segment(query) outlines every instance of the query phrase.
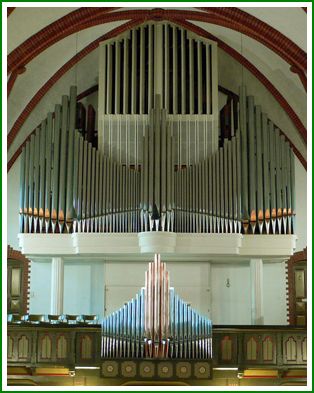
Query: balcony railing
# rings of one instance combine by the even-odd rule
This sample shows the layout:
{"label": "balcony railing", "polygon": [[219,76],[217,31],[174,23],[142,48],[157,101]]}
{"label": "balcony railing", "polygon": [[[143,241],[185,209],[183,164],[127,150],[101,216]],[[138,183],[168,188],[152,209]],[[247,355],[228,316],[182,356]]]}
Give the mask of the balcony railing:
{"label": "balcony railing", "polygon": [[[91,366],[100,368],[105,360],[101,358],[101,327],[94,319],[73,318],[62,319],[52,319],[48,322],[43,318],[29,318],[25,321],[18,318],[8,323],[8,347],[7,354],[8,366],[23,366],[32,368],[41,367],[65,367],[71,370],[77,367]],[[211,361],[205,360],[209,365],[211,370],[221,368],[232,369],[236,368],[240,371],[246,369],[269,369],[286,370],[290,368],[305,368],[307,361],[307,337],[305,328],[283,326],[213,326],[213,357]]]}

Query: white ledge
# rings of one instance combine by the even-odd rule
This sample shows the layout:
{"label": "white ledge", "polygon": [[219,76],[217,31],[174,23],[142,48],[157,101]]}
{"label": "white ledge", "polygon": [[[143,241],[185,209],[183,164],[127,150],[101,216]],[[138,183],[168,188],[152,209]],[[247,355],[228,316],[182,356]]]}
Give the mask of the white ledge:
{"label": "white ledge", "polygon": [[104,258],[108,257],[116,258],[120,257],[124,259],[149,254],[160,253],[171,258],[211,260],[209,259],[218,257],[243,259],[258,258],[270,259],[289,258],[295,250],[297,237],[293,235],[252,235],[230,234],[207,234],[185,233],[153,232],[144,232],[140,233],[85,233],[63,234],[18,234],[19,246],[23,254],[29,257],[74,256],[84,256]]}

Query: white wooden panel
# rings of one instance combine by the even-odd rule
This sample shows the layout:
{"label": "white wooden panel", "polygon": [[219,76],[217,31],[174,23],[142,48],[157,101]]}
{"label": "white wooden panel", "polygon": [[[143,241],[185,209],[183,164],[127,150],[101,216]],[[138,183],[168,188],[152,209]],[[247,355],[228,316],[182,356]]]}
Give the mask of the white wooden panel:
{"label": "white wooden panel", "polygon": [[[210,296],[209,287],[196,287],[182,286],[180,287],[175,287],[176,292],[183,300],[187,302],[201,314],[205,316],[210,317]],[[109,315],[123,306],[127,302],[133,298],[135,298],[136,294],[140,291],[141,287],[139,286],[106,286],[105,293],[105,315]]]}
{"label": "white wooden panel", "polygon": [[249,264],[243,263],[241,264],[212,264],[211,269],[211,308],[212,310],[211,317],[213,324],[232,325],[251,325],[251,306],[250,271]]}

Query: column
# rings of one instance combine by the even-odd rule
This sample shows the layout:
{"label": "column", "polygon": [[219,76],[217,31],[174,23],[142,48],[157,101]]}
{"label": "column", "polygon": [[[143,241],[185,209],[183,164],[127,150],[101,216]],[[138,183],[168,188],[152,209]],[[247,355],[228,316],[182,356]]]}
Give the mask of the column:
{"label": "column", "polygon": [[63,258],[59,257],[52,257],[51,276],[51,309],[50,311],[52,315],[59,315],[63,313],[63,305],[64,283],[64,263]]}
{"label": "column", "polygon": [[251,325],[264,325],[263,297],[263,263],[262,259],[250,259],[251,283]]}

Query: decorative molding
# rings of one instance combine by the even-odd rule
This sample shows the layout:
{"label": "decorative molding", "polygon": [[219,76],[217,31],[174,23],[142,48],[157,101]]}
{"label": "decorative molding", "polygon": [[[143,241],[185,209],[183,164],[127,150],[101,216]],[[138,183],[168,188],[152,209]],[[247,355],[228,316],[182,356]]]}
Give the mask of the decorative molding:
{"label": "decorative molding", "polygon": [[307,78],[303,71],[298,68],[295,66],[291,66],[290,69],[291,72],[296,73],[299,77],[302,84],[306,92],[307,90]]}
{"label": "decorative molding", "polygon": [[30,263],[31,261],[24,255],[21,252],[14,249],[9,245],[7,247],[7,259],[12,259],[23,263],[23,275],[22,279],[23,293],[22,297],[25,299],[23,313],[27,314],[29,311],[30,288]]}
{"label": "decorative molding", "polygon": [[286,282],[287,298],[286,303],[287,301],[288,322],[291,326],[296,324],[295,317],[295,295],[294,286],[295,288],[294,281],[294,266],[307,261],[307,248],[304,248],[303,251],[298,252],[292,255],[290,259],[286,263]]}
{"label": "decorative molding", "polygon": [[80,30],[84,29],[87,21],[91,18],[95,18],[100,15],[105,15],[118,8],[115,7],[101,8],[99,7],[83,7],[65,15],[47,26],[27,39],[10,53],[8,56],[8,74],[19,68],[21,64],[26,64],[43,51],[55,43],[71,34],[75,33],[74,29],[80,28]]}
{"label": "decorative molding", "polygon": [[17,7],[7,7],[7,17],[9,17],[16,8]]}
{"label": "decorative molding", "polygon": [[276,261],[289,258],[293,254],[296,244],[296,235],[253,235],[231,234],[212,234],[153,232],[148,233],[83,233],[61,234],[19,234],[19,245],[24,253],[33,258],[57,256],[73,257],[86,256],[105,259],[106,258],[123,260],[127,258],[139,258],[148,254],[160,253],[172,259],[181,260],[207,260],[213,257],[232,257],[236,260],[241,259],[261,258]]}
{"label": "decorative molding", "polygon": [[13,88],[15,82],[18,76],[18,73],[17,72],[13,72],[10,76],[10,77],[7,84],[7,98],[8,98]]}
{"label": "decorative molding", "polygon": [[113,7],[104,9],[95,7],[83,7],[64,16],[30,37],[8,55],[8,75],[22,64],[25,65],[44,50],[60,40],[70,35],[89,27],[114,21],[138,18],[157,21],[169,19],[194,20],[207,23],[211,23],[238,31],[258,41],[276,53],[291,65],[295,65],[304,70],[306,69],[306,53],[287,37],[266,23],[247,13],[235,7],[200,7],[199,9],[206,12],[164,9],[158,8],[147,10],[140,9],[123,11],[111,12],[118,9]]}

